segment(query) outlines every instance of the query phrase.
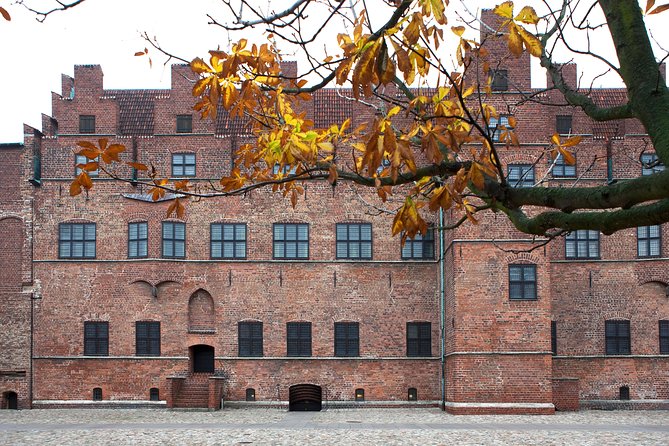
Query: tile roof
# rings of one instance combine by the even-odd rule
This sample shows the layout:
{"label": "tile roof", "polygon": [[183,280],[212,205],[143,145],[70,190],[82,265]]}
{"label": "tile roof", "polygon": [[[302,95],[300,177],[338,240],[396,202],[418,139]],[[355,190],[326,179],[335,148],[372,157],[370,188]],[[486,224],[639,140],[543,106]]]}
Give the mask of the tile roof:
{"label": "tile roof", "polygon": [[[621,105],[627,102],[627,93],[625,89],[595,89],[583,92],[589,94],[595,104],[600,107],[613,107]],[[594,138],[611,138],[616,139],[623,138],[626,132],[626,120],[606,121],[601,122],[592,120],[592,132]]]}
{"label": "tile roof", "polygon": [[118,134],[126,136],[152,136],[154,132],[154,108],[156,99],[169,97],[169,90],[104,90],[102,98],[116,100],[119,108],[118,127]]}

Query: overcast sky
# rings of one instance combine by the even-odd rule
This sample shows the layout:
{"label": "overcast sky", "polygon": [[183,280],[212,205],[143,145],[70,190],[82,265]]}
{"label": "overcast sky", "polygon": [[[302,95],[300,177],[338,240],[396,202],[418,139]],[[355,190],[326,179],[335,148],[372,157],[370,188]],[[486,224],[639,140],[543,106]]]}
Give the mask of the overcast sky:
{"label": "overcast sky", "polygon": [[[163,66],[165,58],[153,53],[153,69],[146,58],[133,55],[146,46],[140,35],[143,31],[157,37],[163,47],[187,59],[197,56],[205,56],[207,50],[218,46],[227,47],[228,37],[221,29],[207,24],[207,11],[220,19],[224,11],[220,0],[89,0],[71,10],[51,14],[44,23],[37,23],[34,15],[5,0],[0,0],[0,4],[12,14],[11,22],[0,20],[0,52],[3,62],[0,74],[0,143],[23,142],[23,122],[41,129],[41,113],[51,115],[51,90],[60,94],[62,73],[72,75],[74,64],[101,64],[104,74],[104,88],[109,89],[140,88],[170,88],[170,69]],[[488,0],[468,1],[476,8],[494,5],[500,1]],[[285,0],[272,0],[277,9],[292,3]],[[32,0],[33,5],[50,3],[46,0]],[[668,13],[651,20],[667,20]],[[257,4],[266,5],[268,0],[258,0]],[[451,7],[458,3],[451,0]],[[521,2],[516,2],[518,11]],[[543,79],[543,74],[534,78]]]}

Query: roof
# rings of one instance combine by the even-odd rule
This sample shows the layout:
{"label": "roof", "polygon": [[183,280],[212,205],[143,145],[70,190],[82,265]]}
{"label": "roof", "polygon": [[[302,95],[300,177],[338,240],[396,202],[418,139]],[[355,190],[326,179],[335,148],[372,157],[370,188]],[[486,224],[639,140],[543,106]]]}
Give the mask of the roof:
{"label": "roof", "polygon": [[112,99],[118,101],[119,109],[118,134],[128,136],[150,136],[154,134],[154,111],[156,99],[167,98],[170,94],[170,90],[104,90],[102,99]]}

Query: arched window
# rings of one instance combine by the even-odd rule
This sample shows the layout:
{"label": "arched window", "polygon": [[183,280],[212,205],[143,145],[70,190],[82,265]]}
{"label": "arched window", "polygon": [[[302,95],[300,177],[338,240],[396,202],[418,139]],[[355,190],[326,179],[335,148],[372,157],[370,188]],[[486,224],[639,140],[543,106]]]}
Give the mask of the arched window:
{"label": "arched window", "polygon": [[189,331],[194,332],[211,332],[215,331],[215,325],[214,304],[213,299],[209,293],[200,289],[191,295],[188,306]]}

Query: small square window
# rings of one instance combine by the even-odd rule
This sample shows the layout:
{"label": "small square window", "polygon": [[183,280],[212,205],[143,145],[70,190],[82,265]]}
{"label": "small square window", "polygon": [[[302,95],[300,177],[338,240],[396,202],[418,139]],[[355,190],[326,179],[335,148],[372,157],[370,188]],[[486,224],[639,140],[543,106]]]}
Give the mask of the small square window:
{"label": "small square window", "polygon": [[661,225],[651,225],[649,226],[645,226],[637,227],[637,254],[639,258],[657,257],[661,256]]}
{"label": "small square window", "polygon": [[627,355],[631,354],[630,331],[630,321],[622,320],[607,320],[605,323],[605,330],[606,352],[607,355]]}
{"label": "small square window", "polygon": [[196,174],[196,155],[193,153],[176,153],[172,155],[172,177],[194,177]]}
{"label": "small square window", "polygon": [[532,264],[513,264],[509,266],[509,298],[512,300],[537,300],[537,288],[536,265]]}
{"label": "small square window", "polygon": [[262,322],[238,322],[238,355],[241,357],[263,357],[263,326]]}
{"label": "small square window", "polygon": [[[75,176],[78,176],[82,172],[82,168],[79,167],[79,165],[85,165],[91,162],[99,162],[99,157],[94,160],[89,160],[86,156],[76,154],[75,157]],[[97,177],[99,174],[99,168],[92,171],[88,171],[89,177]]]}
{"label": "small square window", "polygon": [[416,234],[413,239],[407,237],[401,251],[402,259],[429,260],[434,259],[434,232],[433,228],[429,228],[425,236],[419,233]]}
{"label": "small square window", "polygon": [[572,115],[556,115],[556,133],[566,135],[572,134]]}
{"label": "small square window", "polygon": [[335,334],[335,356],[342,357],[355,357],[359,356],[359,323],[355,322],[339,322],[334,324]]}
{"label": "small square window", "polygon": [[84,134],[94,134],[96,130],[95,119],[95,115],[79,115],[79,133]]}
{"label": "small square window", "polygon": [[247,235],[247,231],[246,224],[228,223],[215,223],[210,225],[210,253],[212,259],[246,259]]}
{"label": "small square window", "polygon": [[64,259],[94,259],[96,256],[96,225],[92,223],[61,223],[59,226],[59,258]]}
{"label": "small square window", "polygon": [[408,322],[406,327],[407,333],[407,357],[431,357],[431,322]]}
{"label": "small square window", "polygon": [[651,175],[665,170],[665,165],[658,161],[657,154],[653,153],[645,153],[641,155],[642,171],[642,176]]}
{"label": "small square window", "polygon": [[185,223],[175,222],[162,222],[162,258],[185,258]]}
{"label": "small square window", "polygon": [[[509,115],[500,115],[499,118],[494,117],[490,117],[488,124],[488,132],[493,142],[499,142],[502,137],[503,132],[509,131],[514,129],[509,122]],[[504,140],[507,141],[507,137],[505,135]]]}
{"label": "small square window", "polygon": [[148,256],[148,222],[135,222],[128,224],[128,258],[144,258]]}
{"label": "small square window", "polygon": [[84,324],[84,356],[108,356],[108,322],[94,322],[86,321]]}
{"label": "small square window", "polygon": [[287,324],[287,356],[294,357],[308,357],[312,355],[311,336],[311,322],[291,322]]}
{"label": "small square window", "polygon": [[336,225],[336,259],[367,260],[372,260],[372,225],[367,223],[345,223]]}
{"label": "small square window", "polygon": [[659,346],[660,354],[669,354],[669,320],[659,320]]}
{"label": "small square window", "polygon": [[562,154],[558,154],[556,159],[551,161],[553,166],[551,171],[554,178],[576,178],[576,164],[570,165],[566,163]]}
{"label": "small square window", "polygon": [[160,322],[146,321],[138,321],[136,324],[136,356],[160,356]]}
{"label": "small square window", "polygon": [[534,168],[532,165],[518,164],[509,164],[507,167],[507,182],[513,187],[533,187],[535,182]]}
{"label": "small square window", "polygon": [[497,69],[495,70],[491,70],[489,74],[492,78],[491,83],[491,91],[508,91],[508,70],[504,69]]}
{"label": "small square window", "polygon": [[589,230],[577,230],[569,233],[565,238],[565,259],[600,259],[600,235],[599,231]]}
{"label": "small square window", "polygon": [[283,224],[277,223],[273,225],[273,259],[309,259],[309,235],[308,224],[287,223]]}
{"label": "small square window", "polygon": [[192,133],[192,115],[177,115],[176,120],[176,133]]}

